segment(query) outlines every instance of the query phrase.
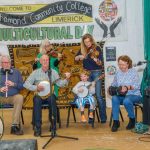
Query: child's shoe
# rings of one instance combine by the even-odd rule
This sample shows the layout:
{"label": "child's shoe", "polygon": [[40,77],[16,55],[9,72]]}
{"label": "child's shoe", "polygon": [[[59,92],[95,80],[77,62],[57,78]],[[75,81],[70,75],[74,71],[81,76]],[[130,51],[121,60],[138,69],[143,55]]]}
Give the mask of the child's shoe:
{"label": "child's shoe", "polygon": [[83,123],[87,122],[86,117],[85,119],[85,115],[81,115],[81,122]]}
{"label": "child's shoe", "polygon": [[89,118],[93,118],[93,112],[90,112],[89,114]]}
{"label": "child's shoe", "polygon": [[90,116],[88,122],[89,124],[93,124],[94,122],[94,118],[90,118]]}

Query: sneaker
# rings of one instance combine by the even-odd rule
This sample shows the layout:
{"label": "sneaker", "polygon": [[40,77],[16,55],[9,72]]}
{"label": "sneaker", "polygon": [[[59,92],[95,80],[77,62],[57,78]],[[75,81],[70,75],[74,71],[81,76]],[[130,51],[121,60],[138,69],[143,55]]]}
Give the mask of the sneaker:
{"label": "sneaker", "polygon": [[11,128],[11,134],[18,135],[23,135],[24,134],[20,127],[16,126],[18,125],[13,125]]}
{"label": "sneaker", "polygon": [[90,116],[88,122],[89,124],[93,124],[94,122],[94,118],[90,118]]}
{"label": "sneaker", "polygon": [[90,112],[89,117],[89,118],[93,118],[93,112]]}
{"label": "sneaker", "polygon": [[34,136],[39,137],[37,136],[41,136],[41,128],[39,128],[35,127],[34,130]]}
{"label": "sneaker", "polygon": [[57,130],[51,130],[51,136],[53,137],[57,136],[56,131]]}
{"label": "sneaker", "polygon": [[81,115],[81,122],[83,123],[87,122],[86,117],[85,119],[85,115]]}

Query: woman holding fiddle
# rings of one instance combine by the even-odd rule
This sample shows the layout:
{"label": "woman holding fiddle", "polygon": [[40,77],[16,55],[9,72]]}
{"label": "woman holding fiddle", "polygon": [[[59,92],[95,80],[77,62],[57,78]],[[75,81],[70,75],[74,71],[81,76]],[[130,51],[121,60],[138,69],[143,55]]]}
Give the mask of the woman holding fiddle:
{"label": "woman holding fiddle", "polygon": [[[36,59],[35,60],[37,63],[37,68],[40,68],[41,66],[40,61],[39,61],[42,55],[44,54],[48,54],[50,58],[50,68],[54,69],[55,70],[59,73],[59,70],[58,65],[62,57],[62,54],[55,52],[55,50],[53,50],[53,46],[48,39],[46,39],[42,41],[40,47],[40,53],[38,54]],[[56,96],[58,96],[58,86],[56,85],[55,84],[54,89]]]}
{"label": "woman holding fiddle", "polygon": [[[92,81],[93,81],[102,74],[102,66],[103,56],[100,48],[96,43],[92,36],[90,34],[86,34],[82,37],[81,44],[81,49],[77,54],[75,58],[75,61],[83,61],[83,68],[88,71],[90,72],[89,80]],[[95,86],[96,92],[96,98],[98,102],[100,118],[101,119],[101,123],[106,123],[107,118],[106,111],[106,103],[104,99],[102,98],[101,91],[101,87],[102,85],[101,80],[98,80],[96,83],[96,88]]]}

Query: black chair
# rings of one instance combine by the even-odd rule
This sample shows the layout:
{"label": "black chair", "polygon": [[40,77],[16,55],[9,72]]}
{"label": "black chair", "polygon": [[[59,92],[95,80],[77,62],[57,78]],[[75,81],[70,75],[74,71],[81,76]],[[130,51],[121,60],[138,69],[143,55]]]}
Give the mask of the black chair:
{"label": "black chair", "polygon": [[[72,110],[72,111],[75,124],[76,122],[76,118],[74,109],[77,108],[75,101],[71,101],[69,104],[70,106],[69,105],[68,109],[67,122],[66,127],[69,127],[70,113],[71,108]],[[100,122],[98,111],[98,109],[97,111],[98,107],[96,107],[94,113],[93,111],[94,115],[93,113],[94,117],[94,122],[92,123],[92,127],[94,127],[95,117],[95,111],[96,113],[96,114],[98,122]],[[89,113],[90,104],[88,102],[85,106],[85,108],[88,108],[88,115]]]}
{"label": "black chair", "polygon": [[138,108],[140,108],[143,115],[143,104],[141,103],[136,103],[134,104],[135,112],[135,120],[137,123],[137,114]]}
{"label": "black chair", "polygon": [[[142,113],[143,113],[143,104],[141,103],[136,103],[134,104],[135,116],[135,122],[137,122],[137,112],[138,108],[140,108]],[[122,122],[124,122],[123,116],[120,108],[119,111]],[[111,112],[109,125],[110,127],[112,123],[112,110]]]}
{"label": "black chair", "polygon": [[[57,108],[57,123],[59,124],[59,128],[61,128],[61,122],[60,115],[60,111],[58,107]],[[43,99],[44,103],[42,105],[42,109],[49,109],[48,101],[44,101]],[[32,124],[34,130],[34,128],[35,124],[33,123],[35,122],[34,119],[34,113],[35,113],[33,108],[32,113],[32,120],[31,124]],[[48,119],[49,119],[49,118],[48,117]]]}

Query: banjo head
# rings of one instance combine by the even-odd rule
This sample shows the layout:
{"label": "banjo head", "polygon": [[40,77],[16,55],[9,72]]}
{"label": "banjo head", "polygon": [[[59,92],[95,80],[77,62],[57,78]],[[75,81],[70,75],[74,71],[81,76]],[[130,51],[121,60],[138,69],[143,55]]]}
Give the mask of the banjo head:
{"label": "banjo head", "polygon": [[82,86],[83,92],[81,93],[76,94],[81,98],[83,98],[87,96],[89,92],[88,88],[86,86]]}
{"label": "banjo head", "polygon": [[47,96],[50,92],[50,85],[49,81],[42,81],[38,84],[44,87],[44,90],[39,92],[38,93],[39,96]]}
{"label": "banjo head", "polygon": [[4,124],[2,118],[0,116],[0,140],[2,138],[4,131]]}

